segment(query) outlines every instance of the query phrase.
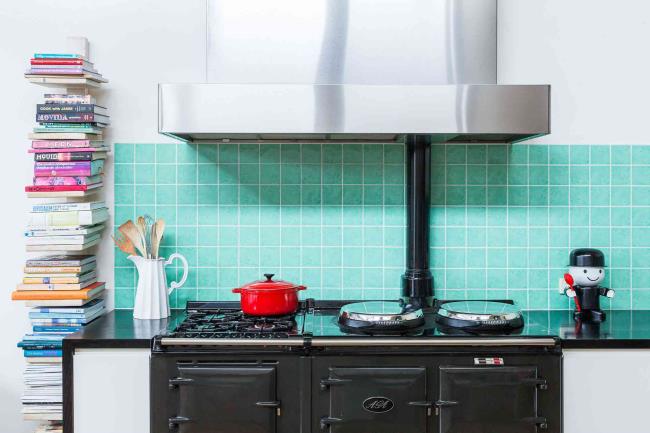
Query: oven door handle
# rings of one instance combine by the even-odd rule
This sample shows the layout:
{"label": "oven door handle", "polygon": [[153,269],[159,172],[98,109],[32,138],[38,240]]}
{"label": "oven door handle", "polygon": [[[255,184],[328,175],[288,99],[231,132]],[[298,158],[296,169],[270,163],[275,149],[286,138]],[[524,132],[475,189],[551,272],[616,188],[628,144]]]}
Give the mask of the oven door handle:
{"label": "oven door handle", "polygon": [[343,423],[343,419],[331,417],[322,417],[320,420],[320,427],[321,431],[325,431],[333,424],[339,424]]}
{"label": "oven door handle", "polygon": [[174,389],[178,387],[180,385],[185,385],[193,383],[194,381],[193,379],[189,378],[176,377],[176,378],[169,379],[169,387],[170,389]]}
{"label": "oven door handle", "polygon": [[281,416],[281,402],[279,401],[261,401],[254,404],[258,407],[275,409],[276,410],[276,414],[277,416]]}
{"label": "oven door handle", "polygon": [[548,388],[548,384],[546,380],[542,378],[524,378],[526,379],[522,379],[522,382],[528,385],[532,385],[536,387],[540,390],[547,390]]}
{"label": "oven door handle", "polygon": [[413,401],[408,403],[409,406],[420,407],[426,408],[427,412],[427,416],[431,416],[431,409],[435,404],[434,402],[430,401]]}
{"label": "oven door handle", "polygon": [[522,421],[528,423],[534,424],[540,429],[547,429],[548,425],[547,418],[543,417],[530,417],[526,418],[523,418]]}
{"label": "oven door handle", "polygon": [[168,419],[169,431],[175,431],[180,424],[183,424],[188,423],[193,421],[189,418],[181,416],[175,416]]}
{"label": "oven door handle", "polygon": [[324,378],[326,379],[321,379],[320,384],[320,388],[322,391],[326,391],[330,386],[343,385],[343,384],[351,382],[351,380],[350,379],[328,378]]}

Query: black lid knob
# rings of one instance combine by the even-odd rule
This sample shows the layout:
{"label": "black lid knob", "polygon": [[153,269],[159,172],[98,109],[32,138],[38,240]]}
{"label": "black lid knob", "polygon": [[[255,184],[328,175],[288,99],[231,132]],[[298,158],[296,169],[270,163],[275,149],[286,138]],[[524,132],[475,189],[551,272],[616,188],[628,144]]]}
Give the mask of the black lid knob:
{"label": "black lid knob", "polygon": [[275,274],[269,273],[265,273],[264,275],[267,279],[267,281],[272,281],[272,279]]}

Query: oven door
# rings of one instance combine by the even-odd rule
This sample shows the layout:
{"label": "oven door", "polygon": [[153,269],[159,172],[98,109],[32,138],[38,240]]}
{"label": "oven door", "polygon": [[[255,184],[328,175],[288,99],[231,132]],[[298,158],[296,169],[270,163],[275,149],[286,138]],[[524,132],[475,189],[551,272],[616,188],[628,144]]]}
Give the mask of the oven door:
{"label": "oven door", "polygon": [[276,417],[280,412],[280,404],[276,395],[276,367],[272,365],[252,365],[248,366],[222,365],[216,363],[188,364],[178,363],[178,376],[170,380],[170,388],[174,388],[178,393],[178,412],[169,419],[170,431],[182,433],[274,433],[276,429]]}
{"label": "oven door", "polygon": [[535,433],[538,427],[546,428],[546,420],[538,415],[537,388],[544,385],[544,381],[537,378],[537,368],[533,366],[527,367],[466,367],[440,366],[439,371],[439,399],[435,402],[436,412],[439,416],[439,433],[446,433]]}
{"label": "oven door", "polygon": [[320,418],[320,430],[333,433],[422,433],[427,431],[427,413],[421,406],[426,400],[426,367],[396,367],[374,368],[352,367],[330,367],[328,377],[321,377],[320,384],[321,391],[329,393],[329,414]]}

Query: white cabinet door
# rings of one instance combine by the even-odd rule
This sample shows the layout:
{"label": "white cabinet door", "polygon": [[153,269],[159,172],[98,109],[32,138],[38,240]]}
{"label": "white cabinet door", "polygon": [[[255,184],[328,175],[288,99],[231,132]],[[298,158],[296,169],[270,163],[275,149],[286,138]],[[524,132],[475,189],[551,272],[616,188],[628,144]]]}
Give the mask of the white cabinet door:
{"label": "white cabinet door", "polygon": [[150,349],[80,349],[75,351],[73,368],[74,380],[74,433],[149,433],[149,367]]}
{"label": "white cabinet door", "polygon": [[564,417],[564,433],[610,433],[614,432],[637,433],[650,433],[650,421],[648,417],[650,397],[650,350],[564,350],[564,393],[563,397]]}

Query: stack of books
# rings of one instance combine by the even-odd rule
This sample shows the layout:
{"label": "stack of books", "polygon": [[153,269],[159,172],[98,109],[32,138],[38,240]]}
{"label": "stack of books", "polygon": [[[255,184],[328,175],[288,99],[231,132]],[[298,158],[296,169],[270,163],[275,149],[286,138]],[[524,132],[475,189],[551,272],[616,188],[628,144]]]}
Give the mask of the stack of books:
{"label": "stack of books", "polygon": [[30,60],[30,65],[24,76],[32,82],[42,84],[63,84],[67,83],[72,84],[103,83],[107,82],[88,59],[81,54],[59,53],[36,53]]}
{"label": "stack of books", "polygon": [[17,345],[23,349],[27,362],[23,411],[26,419],[43,420],[36,432],[62,432],[62,340],[102,315],[105,310],[103,296],[106,284],[98,280],[96,257],[88,251],[100,242],[102,230],[109,217],[105,202],[87,197],[102,190],[104,166],[110,148],[104,141],[104,130],[111,122],[106,106],[98,104],[91,91],[107,82],[88,59],[89,46],[85,37],[68,37],[67,46],[72,54],[34,54],[25,76],[28,81],[51,89],[36,106],[35,120],[38,124],[29,135],[31,142],[29,153],[34,162],[34,175],[32,184],[25,187],[28,197],[42,199],[32,206],[28,215],[25,235],[27,252],[53,254],[48,256],[27,259],[23,279],[12,293],[12,300],[25,301],[33,327]]}
{"label": "stack of books", "polygon": [[[27,260],[23,281],[12,294],[12,299],[26,301],[27,306],[31,306],[29,316],[32,326],[31,332],[25,335],[18,345],[23,351],[27,364],[24,376],[25,390],[22,402],[24,418],[28,420],[38,420],[59,423],[62,419],[62,339],[77,331],[103,314],[106,309],[102,297],[105,283],[97,282],[95,256],[50,256]],[[42,428],[56,428],[58,425],[46,425]]]}
{"label": "stack of books", "polygon": [[108,209],[104,202],[94,201],[95,202],[65,203],[56,203],[36,204],[31,207],[31,211],[28,215],[28,225],[25,233],[27,251],[37,252],[42,251],[83,251],[99,243],[101,239],[101,235],[105,222],[109,217]]}
{"label": "stack of books", "polygon": [[104,282],[97,282],[96,269],[96,257],[92,255],[78,256],[55,255],[26,260],[25,273],[22,283],[18,285],[12,294],[12,300],[25,301],[27,306],[34,307],[77,307],[84,306],[94,299],[100,297],[104,289]]}
{"label": "stack of books", "polygon": [[77,94],[44,94],[44,104],[38,104],[36,110],[36,121],[40,123],[29,136],[32,141],[30,152],[35,159],[33,185],[26,186],[26,191],[37,197],[46,197],[54,195],[81,196],[95,191],[103,185],[102,178],[107,153],[109,149],[103,142],[103,129],[110,123],[106,108],[98,105],[93,96]]}

